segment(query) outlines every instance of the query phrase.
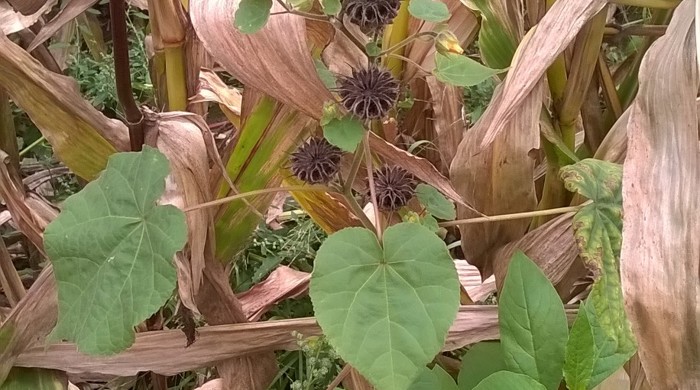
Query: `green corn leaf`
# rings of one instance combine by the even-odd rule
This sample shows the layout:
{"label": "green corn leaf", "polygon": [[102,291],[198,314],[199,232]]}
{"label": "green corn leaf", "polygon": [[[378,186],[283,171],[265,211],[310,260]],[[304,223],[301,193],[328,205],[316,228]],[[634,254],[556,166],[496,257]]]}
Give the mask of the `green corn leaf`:
{"label": "green corn leaf", "polygon": [[272,0],[241,0],[238,8],[235,13],[234,24],[237,29],[242,32],[248,34],[255,33],[265,26],[269,18],[272,5]]}
{"label": "green corn leaf", "polygon": [[481,58],[488,66],[500,69],[505,69],[509,67],[518,46],[520,38],[516,26],[513,26],[509,19],[507,11],[501,8],[501,3],[497,1],[483,0],[471,0],[482,16],[481,26],[478,39]]}
{"label": "green corn leaf", "polygon": [[57,338],[75,341],[82,352],[93,354],[113,354],[128,348],[134,341],[134,326],[146,319],[161,307],[172,294],[176,283],[176,273],[172,259],[176,251],[181,250],[187,240],[187,230],[184,213],[175,207],[155,204],[165,189],[165,178],[170,170],[167,158],[155,149],[146,146],[142,152],[114,154],[109,160],[105,170],[96,181],[90,183],[80,192],[68,198],[61,213],[45,230],[44,239],[46,252],[53,264],[58,288],[59,309],[58,322],[52,334]]}
{"label": "green corn leaf", "polygon": [[463,55],[451,53],[443,54],[435,53],[436,67],[433,72],[437,79],[445,83],[457,86],[466,87],[478,85],[494,75],[500,73],[500,70],[488,68],[473,60]]}
{"label": "green corn leaf", "polygon": [[[568,367],[570,377],[584,378],[574,383],[583,383],[589,389],[595,386],[618,369],[636,352],[636,342],[624,309],[619,270],[619,261],[621,246],[622,212],[622,197],[621,193],[622,169],[621,165],[593,159],[585,159],[577,163],[564,167],[560,172],[568,190],[576,192],[594,201],[577,212],[573,221],[574,230],[582,259],[595,275],[594,285],[585,305],[586,315],[595,345],[594,349],[578,350],[577,346],[584,343],[576,339],[573,334],[568,347],[570,356],[576,355],[578,360],[584,361],[589,357],[577,356],[581,354],[593,354],[594,361],[590,379],[586,384],[587,374],[573,371],[577,365],[572,362]],[[581,331],[580,337],[588,337]]]}
{"label": "green corn leaf", "polygon": [[403,390],[408,388],[426,365],[441,349],[450,326],[455,319],[459,305],[459,283],[456,269],[443,241],[423,226],[413,223],[400,223],[387,228],[381,246],[374,233],[364,228],[348,228],[331,235],[318,250],[310,285],[310,294],[318,323],[340,356],[354,367],[380,390]]}
{"label": "green corn leaf", "polygon": [[437,23],[445,21],[450,18],[450,14],[446,4],[437,0],[410,0],[408,8],[410,14],[416,18],[431,22]]}
{"label": "green corn leaf", "polygon": [[58,371],[34,368],[13,367],[10,371],[5,381],[0,383],[0,389],[5,390],[63,390],[67,389],[67,380],[64,373]]}
{"label": "green corn leaf", "polygon": [[458,382],[460,390],[472,390],[485,378],[496,372],[507,369],[504,358],[502,347],[499,341],[485,341],[472,346],[462,358],[462,364],[459,373]]}
{"label": "green corn leaf", "polygon": [[498,305],[501,339],[506,365],[510,371],[526,375],[543,384],[549,390],[556,390],[561,382],[568,331],[568,326],[564,308],[559,296],[551,283],[537,266],[522,252],[518,251],[514,254],[509,266]]}

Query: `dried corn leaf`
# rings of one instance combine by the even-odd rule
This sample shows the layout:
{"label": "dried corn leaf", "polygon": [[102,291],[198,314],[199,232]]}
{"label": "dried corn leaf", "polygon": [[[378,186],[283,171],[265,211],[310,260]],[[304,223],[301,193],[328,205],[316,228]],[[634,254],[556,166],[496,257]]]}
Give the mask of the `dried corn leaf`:
{"label": "dried corn leaf", "polygon": [[529,39],[524,39],[518,49],[519,55],[514,59],[510,70],[505,80],[502,94],[498,99],[494,99],[481,119],[489,130],[484,134],[479,146],[483,149],[495,139],[503,131],[536,88],[547,69],[552,63],[567,47],[571,43],[583,26],[607,4],[607,0],[558,0],[529,35]]}
{"label": "dried corn leaf", "polygon": [[[498,135],[497,139],[484,150],[480,152],[480,143],[484,134],[490,130],[487,122],[480,120],[473,129],[469,130],[460,145],[451,166],[450,175],[459,194],[479,211],[488,215],[495,215],[529,211],[534,210],[537,202],[533,178],[536,161],[530,156],[531,150],[539,148],[539,120],[542,101],[542,83],[524,103],[513,118],[507,125],[508,130]],[[496,248],[521,238],[527,231],[530,220],[515,220],[489,223],[484,225],[461,225],[462,246],[466,261],[480,269],[484,280],[493,274],[492,260],[488,256],[488,252]],[[458,206],[458,219],[477,216],[471,210]],[[506,88],[501,85],[495,93],[495,99],[499,98]]]}
{"label": "dried corn leaf", "polygon": [[279,266],[263,281],[255,285],[249,290],[237,295],[240,301],[247,318],[252,322],[257,321],[273,306],[285,299],[292,298],[296,298],[307,293],[311,274],[295,270],[286,266]]}
{"label": "dried corn leaf", "polygon": [[[303,318],[275,321],[227,325],[206,326],[198,328],[199,337],[195,343],[186,348],[186,336],[179,330],[168,330],[137,333],[135,343],[123,353],[108,357],[90,356],[79,353],[74,344],[64,343],[35,347],[23,353],[14,364],[18,366],[52,368],[75,374],[96,374],[126,376],[132,376],[141,371],[151,371],[166,375],[173,375],[177,373],[213,365],[218,361],[262,351],[298,349],[297,340],[293,334],[294,330],[306,336],[320,335],[321,331],[314,318]],[[443,350],[454,350],[484,340],[498,339],[498,320],[497,307],[485,305],[477,306],[461,306],[456,319],[449,331]],[[567,311],[571,323],[576,313],[575,309]]]}
{"label": "dried corn leaf", "polygon": [[123,123],[105,117],[80,96],[75,83],[72,79],[50,72],[25,51],[4,36],[0,36],[0,86],[4,87],[15,103],[25,111],[51,144],[58,157],[76,174],[87,179],[93,178],[105,167],[108,157],[117,150],[128,150],[129,146],[127,128]]}
{"label": "dried corn leaf", "polygon": [[7,35],[21,31],[31,26],[39,20],[43,14],[49,11],[57,2],[57,0],[47,1],[45,3],[38,11],[29,15],[24,15],[20,12],[16,12],[6,0],[0,0],[0,31],[5,35]]}
{"label": "dried corn leaf", "polygon": [[72,0],[63,8],[59,12],[51,21],[44,25],[30,44],[26,50],[30,52],[50,38],[66,24],[71,21],[84,12],[97,2],[99,0]]}
{"label": "dried corn leaf", "polygon": [[[235,29],[231,20],[236,10],[238,1],[232,0],[201,0],[191,4],[190,14],[194,28],[207,49],[220,64],[244,84],[257,89],[315,119],[320,119],[324,102],[332,99],[330,92],[325,88],[318,75],[311,57],[307,40],[305,18],[289,14],[274,15],[261,30],[254,34],[243,34]],[[274,4],[272,12],[283,10],[279,4]],[[246,57],[244,62],[239,60]]]}
{"label": "dried corn leaf", "polygon": [[676,11],[665,36],[654,43],[642,61],[639,92],[631,110],[628,128],[628,150],[623,176],[623,201],[624,219],[621,261],[622,285],[626,308],[639,345],[639,355],[651,387],[661,389],[683,389],[700,388],[700,284],[698,280],[700,269],[700,222],[697,211],[700,207],[700,199],[693,184],[700,182],[700,150],[698,146],[698,113],[696,98],[699,85],[694,30],[693,26],[695,1],[685,0]]}
{"label": "dried corn leaf", "polygon": [[46,0],[5,0],[17,11],[24,15],[28,15],[36,13],[44,7],[48,1]]}
{"label": "dried corn leaf", "polygon": [[217,76],[215,72],[209,69],[200,69],[199,82],[196,95],[191,98],[190,102],[205,102],[205,101],[218,103],[227,118],[236,128],[240,128],[241,117],[242,94],[237,89],[229,87]]}

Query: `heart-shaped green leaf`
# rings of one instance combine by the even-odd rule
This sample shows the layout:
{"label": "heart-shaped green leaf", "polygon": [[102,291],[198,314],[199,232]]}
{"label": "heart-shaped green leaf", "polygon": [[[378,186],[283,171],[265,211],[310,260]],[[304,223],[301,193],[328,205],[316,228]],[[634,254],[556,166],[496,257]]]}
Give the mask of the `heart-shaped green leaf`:
{"label": "heart-shaped green leaf", "polygon": [[446,220],[452,220],[456,218],[456,212],[454,204],[435,188],[429,185],[421,183],[416,188],[415,192],[418,199],[428,212],[434,216],[434,217]]}
{"label": "heart-shaped green leaf", "polygon": [[238,8],[235,13],[234,20],[234,26],[243,33],[251,34],[256,32],[265,26],[269,18],[272,5],[272,0],[241,0]]}
{"label": "heart-shaped green leaf", "polygon": [[386,229],[382,247],[372,231],[362,228],[346,228],[330,236],[318,251],[310,284],[310,293],[318,323],[340,356],[358,370],[380,390],[405,390],[441,349],[450,326],[454,320],[459,306],[459,284],[456,269],[444,242],[426,228],[415,223],[400,223]]}
{"label": "heart-shaped green leaf", "polygon": [[513,372],[524,374],[537,380],[550,390],[557,389],[561,381],[565,354],[565,347],[568,336],[568,325],[562,301],[551,283],[537,266],[523,252],[517,251],[509,264],[498,306],[500,331],[506,366]]}
{"label": "heart-shaped green leaf", "polygon": [[349,115],[339,118],[330,119],[323,127],[324,137],[330,143],[345,151],[354,152],[365,133],[364,127],[361,122]]}
{"label": "heart-shaped green leaf", "polygon": [[443,369],[439,365],[435,365],[432,370],[425,367],[411,385],[408,390],[459,390],[453,378]]}
{"label": "heart-shaped green leaf", "polygon": [[450,18],[450,14],[446,4],[438,0],[410,0],[408,9],[410,14],[415,17],[426,21],[438,23],[446,20]]}
{"label": "heart-shaped green leaf", "polygon": [[500,73],[500,70],[489,68],[466,56],[453,53],[441,54],[435,53],[436,67],[433,72],[437,79],[445,83],[457,86],[468,87],[478,85],[494,75]]}
{"label": "heart-shaped green leaf", "polygon": [[58,288],[59,309],[58,322],[53,332],[54,337],[75,341],[82,352],[94,354],[111,354],[127,349],[134,341],[134,326],[146,319],[161,307],[172,294],[176,283],[176,273],[172,258],[186,243],[187,233],[184,213],[173,206],[155,205],[164,190],[169,167],[166,157],[155,149],[145,146],[142,152],[116,154],[110,157],[106,168],[99,178],[65,201],[63,212],[45,229],[44,240],[47,254],[53,264]]}

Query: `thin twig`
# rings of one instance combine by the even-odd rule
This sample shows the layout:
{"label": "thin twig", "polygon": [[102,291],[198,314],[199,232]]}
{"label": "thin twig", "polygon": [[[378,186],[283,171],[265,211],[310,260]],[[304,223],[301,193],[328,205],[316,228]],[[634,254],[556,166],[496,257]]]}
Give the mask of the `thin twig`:
{"label": "thin twig", "polygon": [[347,179],[344,184],[343,189],[344,192],[352,188],[361,164],[362,159],[364,150],[362,145],[358,145],[356,149],[354,154],[352,163]]}
{"label": "thin twig", "polygon": [[426,31],[422,32],[416,33],[410,36],[399,42],[395,45],[380,52],[377,57],[387,54],[399,49],[424,36],[430,36],[434,38],[437,34],[432,31]]}
{"label": "thin twig", "polygon": [[591,202],[588,202],[577,206],[573,206],[550,209],[528,212],[517,213],[500,215],[480,217],[451,221],[439,223],[439,226],[443,227],[456,226],[468,224],[492,222],[521,219],[525,219],[540,216],[563,214],[571,212],[577,212]]}
{"label": "thin twig", "polygon": [[365,56],[369,57],[366,51],[365,45],[357,39],[357,37],[349,31],[342,21],[343,20],[335,19],[332,23],[336,28],[336,29],[340,31],[354,44],[355,44]]}
{"label": "thin twig", "polygon": [[[309,13],[301,11],[295,10],[291,8],[282,0],[277,0],[278,3],[285,9],[286,13],[292,14],[294,15],[301,16],[308,19],[322,21],[330,23],[328,16],[317,14]],[[279,12],[269,14],[272,15],[280,14]]]}
{"label": "thin twig", "polygon": [[288,187],[266,188],[267,189],[256,190],[238,194],[195,205],[185,208],[183,212],[189,212],[203,208],[212,207],[249,197],[265,194],[279,192],[288,192],[297,191],[301,192],[305,191],[324,192],[337,192],[326,186],[290,186]]}
{"label": "thin twig", "polygon": [[378,239],[381,243],[382,237],[382,228],[380,212],[378,206],[376,191],[373,174],[373,169],[372,158],[369,140],[370,133],[368,130],[363,140],[365,159],[366,157],[366,166],[367,170],[369,187],[370,187],[371,201],[373,205],[375,216],[376,231]]}

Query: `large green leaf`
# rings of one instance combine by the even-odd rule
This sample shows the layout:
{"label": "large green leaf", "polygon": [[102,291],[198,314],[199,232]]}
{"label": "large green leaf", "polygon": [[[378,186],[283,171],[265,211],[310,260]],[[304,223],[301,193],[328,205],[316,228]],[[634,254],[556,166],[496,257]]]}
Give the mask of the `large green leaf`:
{"label": "large green leaf", "polygon": [[447,53],[445,54],[435,53],[436,68],[433,72],[437,79],[445,83],[457,86],[466,87],[474,86],[479,84],[502,71],[486,67],[466,56],[453,53]]}
{"label": "large green leaf", "polygon": [[51,370],[34,368],[14,367],[9,373],[5,381],[0,383],[0,389],[5,390],[63,390],[67,389],[67,379],[64,372]]}
{"label": "large green leaf", "polygon": [[169,171],[168,159],[155,149],[146,146],[142,152],[117,154],[110,157],[106,169],[96,181],[90,183],[80,192],[68,198],[61,213],[45,230],[44,241],[47,254],[53,264],[58,288],[59,310],[58,323],[53,332],[54,337],[75,341],[81,351],[93,354],[111,354],[127,349],[134,341],[133,327],[150,316],[164,304],[175,288],[176,274],[172,258],[185,245],[187,233],[184,213],[173,206],[155,205],[165,188],[165,179]]}
{"label": "large green leaf", "polygon": [[382,246],[373,232],[363,228],[348,228],[331,235],[318,251],[310,284],[310,293],[318,323],[329,340],[341,356],[381,390],[406,390],[426,364],[440,351],[450,326],[455,318],[459,304],[459,284],[456,269],[444,242],[426,228],[415,223],[400,223],[386,229]]}
{"label": "large green leaf", "polygon": [[499,301],[499,320],[502,343],[506,365],[511,371],[524,374],[535,379],[551,390],[557,389],[561,381],[565,354],[565,347],[568,335],[568,325],[563,305],[554,287],[538,267],[523,252],[519,251],[514,254],[509,266]]}
{"label": "large green leaf", "polygon": [[482,16],[482,20],[478,38],[481,57],[485,64],[491,67],[502,69],[508,68],[511,62],[519,43],[519,35],[514,26],[509,23],[508,12],[502,8],[503,2],[490,0],[472,0],[472,3],[475,5]]}
{"label": "large green leaf", "polygon": [[432,370],[424,368],[410,386],[408,390],[458,390],[457,385],[452,377],[443,369],[439,365],[435,365]]}
{"label": "large green leaf", "polygon": [[474,389],[477,390],[541,390],[547,389],[542,385],[535,380],[525,375],[511,372],[509,371],[500,371],[491,375],[479,383]]}
{"label": "large green leaf", "polygon": [[473,390],[483,379],[496,372],[507,369],[504,358],[502,346],[498,341],[485,341],[477,344],[469,349],[462,359],[462,364],[459,373],[458,382],[460,390]]}
{"label": "large green leaf", "polygon": [[234,26],[242,32],[249,34],[254,33],[264,27],[269,18],[272,5],[272,0],[241,0],[238,8],[235,13]]}
{"label": "large green leaf", "polygon": [[[595,275],[594,284],[586,304],[587,317],[597,348],[586,352],[594,354],[595,362],[587,388],[593,387],[615,371],[636,352],[636,343],[624,310],[619,270],[619,260],[621,245],[622,213],[622,197],[621,193],[622,169],[621,165],[594,159],[585,159],[573,165],[566,166],[560,170],[567,189],[574,191],[594,201],[577,212],[573,221],[574,230],[582,259]],[[571,354],[575,353],[575,338],[570,344]]]}

